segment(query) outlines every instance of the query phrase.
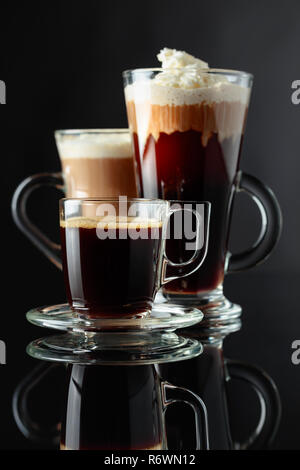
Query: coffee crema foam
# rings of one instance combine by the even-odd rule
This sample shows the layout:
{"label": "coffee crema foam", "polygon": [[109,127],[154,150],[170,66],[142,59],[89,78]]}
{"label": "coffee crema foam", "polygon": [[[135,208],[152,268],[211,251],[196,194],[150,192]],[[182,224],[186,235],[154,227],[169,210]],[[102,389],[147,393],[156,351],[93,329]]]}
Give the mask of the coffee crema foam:
{"label": "coffee crema foam", "polygon": [[71,217],[66,220],[61,220],[59,225],[63,228],[74,228],[95,229],[99,228],[104,229],[134,229],[136,230],[141,229],[162,228],[162,222],[154,219],[148,219],[136,217],[127,217],[123,216],[113,217],[108,216],[106,217],[80,217]]}
{"label": "coffee crema foam", "polygon": [[91,159],[104,158],[127,158],[132,156],[132,145],[129,132],[115,132],[101,132],[93,134],[92,132],[76,134],[67,134],[61,135],[57,132],[56,136],[57,146],[61,159],[87,158]]}

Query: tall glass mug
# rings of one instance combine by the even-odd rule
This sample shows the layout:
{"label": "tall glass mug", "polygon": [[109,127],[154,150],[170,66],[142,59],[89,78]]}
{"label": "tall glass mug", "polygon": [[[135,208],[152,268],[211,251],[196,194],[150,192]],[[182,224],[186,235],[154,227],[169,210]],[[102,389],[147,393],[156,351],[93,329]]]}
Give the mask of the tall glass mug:
{"label": "tall glass mug", "polygon": [[63,191],[66,197],[116,197],[123,195],[136,198],[137,194],[131,139],[128,129],[85,129],[81,130],[63,130],[54,132],[62,169],[61,173],[43,173],[30,176],[19,185],[14,194],[12,202],[12,212],[15,222],[20,229],[58,268],[62,269],[60,251],[60,246],[54,243],[29,220],[27,214],[27,200],[32,191],[42,186],[51,186]]}
{"label": "tall glass mug", "polygon": [[[258,264],[268,256],[274,247],[279,237],[281,229],[281,212],[277,201],[271,190],[254,177],[239,171],[239,163],[252,82],[252,76],[247,73],[229,70],[207,69],[199,73],[204,86],[189,89],[172,86],[164,81],[166,69],[138,69],[124,72],[125,95],[129,125],[134,143],[134,154],[137,166],[140,197],[184,200],[206,200],[211,202],[212,206],[209,243],[207,256],[200,270],[187,278],[174,281],[164,289],[165,296],[174,299],[179,303],[181,298],[185,303],[190,301],[202,305],[222,296],[222,288],[225,272],[233,272],[243,270]],[[235,192],[246,192],[256,203],[260,211],[262,220],[262,228],[259,238],[254,245],[243,253],[231,254],[228,250],[228,240],[233,201]],[[181,73],[183,69],[172,69],[172,74]]]}

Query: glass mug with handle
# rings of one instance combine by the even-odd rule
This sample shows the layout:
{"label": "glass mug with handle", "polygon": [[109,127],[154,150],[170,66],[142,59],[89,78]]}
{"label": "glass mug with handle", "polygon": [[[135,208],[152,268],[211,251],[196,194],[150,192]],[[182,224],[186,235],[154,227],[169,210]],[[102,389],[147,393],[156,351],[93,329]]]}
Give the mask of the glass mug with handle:
{"label": "glass mug with handle", "polygon": [[60,245],[51,241],[48,236],[44,233],[29,220],[27,213],[27,201],[33,191],[43,186],[51,186],[65,193],[65,197],[116,197],[120,195],[125,195],[129,197],[136,197],[137,193],[131,139],[128,129],[80,129],[76,130],[59,130],[54,132],[61,165],[62,172],[37,174],[29,177],[19,184],[14,194],[12,202],[12,215],[17,226],[58,268],[62,270]]}
{"label": "glass mug with handle", "polygon": [[208,450],[207,418],[205,405],[197,395],[182,387],[175,386],[161,379],[154,365],[124,366],[83,366],[74,364],[69,367],[69,386],[62,426],[61,443],[61,450],[117,450],[164,450],[168,449],[165,425],[165,412],[174,403],[179,402],[192,408],[195,421],[194,431],[195,439],[195,449]]}
{"label": "glass mug with handle", "polygon": [[[208,342],[203,341],[203,353],[199,356],[190,360],[173,364],[162,364],[158,366],[160,374],[164,379],[173,383],[187,388],[197,394],[205,403],[207,409],[210,446],[210,450],[233,450],[258,449],[269,448],[277,432],[281,416],[281,404],[279,394],[276,385],[266,372],[252,364],[234,360],[224,359],[221,341],[213,341]],[[246,384],[255,392],[260,406],[260,413],[255,428],[243,442],[234,441],[231,431],[231,423],[234,417],[238,412],[233,405],[237,406],[236,399],[232,400],[232,391],[228,388],[231,382],[237,382]],[[178,449],[185,448],[189,442],[193,446],[194,437],[190,430],[189,424],[194,420],[180,404],[167,412],[166,421],[169,438],[169,448]],[[239,408],[248,401],[243,392],[238,395]],[[177,424],[178,420],[184,425],[179,431]]]}
{"label": "glass mug with handle", "polygon": [[[60,364],[42,362],[19,384],[13,395],[13,413],[17,426],[26,437],[37,444],[59,446],[61,450],[168,450],[168,433],[166,429],[165,411],[180,402],[185,409],[187,404],[193,412],[195,425],[190,427],[189,432],[193,437],[194,444],[188,447],[200,450],[208,450],[209,442],[206,407],[202,400],[192,392],[182,387],[173,385],[160,377],[155,364],[141,365],[94,365],[66,364],[67,378],[64,388],[60,385],[56,391],[55,402],[61,404],[62,414],[60,423],[45,424],[33,418],[30,404],[32,395],[43,389],[42,384],[59,372],[66,373]],[[179,419],[178,426],[182,425]]]}
{"label": "glass mug with handle", "polygon": [[[247,269],[260,263],[270,254],[277,242],[281,232],[281,211],[273,192],[256,178],[238,170],[253,77],[248,73],[230,70],[206,69],[194,73],[203,85],[193,88],[180,87],[176,81],[176,76],[182,76],[183,69],[168,69],[156,68],[130,70],[123,73],[128,120],[134,144],[134,154],[137,166],[139,193],[140,197],[156,197],[164,199],[193,200],[208,200],[212,203],[211,228],[207,257],[200,270],[184,280],[176,280],[164,288],[164,295],[177,303],[181,301],[204,305],[223,297],[223,281],[225,272],[235,272]],[[242,253],[232,254],[228,252],[228,243],[230,224],[234,195],[240,192],[245,192],[255,201],[260,211],[262,222],[262,228],[259,238],[249,249]],[[171,75],[177,84],[169,83],[166,78]]]}
{"label": "glass mug with handle", "polygon": [[[141,318],[151,313],[155,295],[161,286],[178,278],[187,276],[199,268],[206,256],[210,213],[210,202],[194,203],[177,203],[174,208],[169,201],[158,200],[120,198],[87,198],[83,199],[69,198],[60,200],[60,223],[64,277],[69,306],[80,316],[90,318]],[[177,263],[168,258],[165,248],[166,241],[169,236],[169,217],[178,215],[189,214],[184,228],[186,234],[189,230],[196,238],[187,249],[191,254],[185,262]],[[192,231],[194,225],[196,225],[196,231]]]}

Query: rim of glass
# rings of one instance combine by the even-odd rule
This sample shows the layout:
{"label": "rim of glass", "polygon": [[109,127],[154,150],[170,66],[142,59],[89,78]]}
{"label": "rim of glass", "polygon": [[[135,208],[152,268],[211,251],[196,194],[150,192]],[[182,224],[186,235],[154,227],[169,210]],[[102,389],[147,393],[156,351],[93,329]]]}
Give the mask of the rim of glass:
{"label": "rim of glass", "polygon": [[55,136],[66,135],[92,134],[113,134],[111,133],[119,134],[123,134],[130,133],[130,132],[129,128],[89,128],[85,129],[63,129],[55,130],[54,132]]}
{"label": "rim of glass", "polygon": [[[208,69],[201,69],[201,73],[214,73],[222,75],[229,75],[236,76],[253,79],[253,74],[244,71],[240,71],[232,69],[231,69],[206,68]],[[183,71],[183,68],[166,68],[156,67],[150,68],[152,67],[148,68],[143,68],[129,69],[122,72],[123,77],[126,77],[133,73],[140,73],[153,72],[158,71],[156,72],[178,71]]]}
{"label": "rim of glass", "polygon": [[124,202],[128,203],[129,202],[154,203],[161,204],[161,203],[165,204],[169,202],[170,201],[156,198],[151,199],[135,198],[127,198],[123,201],[118,198],[120,197],[89,197],[85,198],[62,198],[60,199],[60,203],[71,202],[78,203],[83,202],[81,203],[106,202]]}
{"label": "rim of glass", "polygon": [[85,198],[61,198],[59,203],[70,202],[102,202],[100,201],[107,202],[109,201],[114,202],[129,202],[152,203],[165,203],[163,204],[170,203],[193,204],[204,204],[211,205],[210,201],[199,201],[185,200],[187,201],[179,200],[165,200],[157,198],[127,198],[123,201],[118,198],[120,197],[89,197]]}

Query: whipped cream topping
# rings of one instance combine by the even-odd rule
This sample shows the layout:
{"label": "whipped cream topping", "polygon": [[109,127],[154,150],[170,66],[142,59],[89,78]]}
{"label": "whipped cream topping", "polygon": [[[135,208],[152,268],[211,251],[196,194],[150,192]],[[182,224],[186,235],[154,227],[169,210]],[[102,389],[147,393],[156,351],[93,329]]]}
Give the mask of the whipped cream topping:
{"label": "whipped cream topping", "polygon": [[148,102],[162,106],[169,105],[179,106],[186,105],[191,105],[203,102],[212,102],[216,103],[226,101],[238,101],[247,105],[249,97],[249,90],[245,87],[243,87],[229,81],[225,75],[210,72],[209,67],[207,63],[185,52],[173,49],[163,48],[157,56],[162,66],[162,71],[157,74],[154,79],[144,80],[139,80],[130,85],[127,85],[125,89],[125,96],[127,101],[133,101],[136,103]]}
{"label": "whipped cream topping", "polygon": [[58,133],[56,135],[56,140],[57,146],[61,159],[76,158],[127,158],[132,155],[132,144],[130,134],[125,132],[121,133],[111,131],[113,132],[94,133],[66,134],[62,135]]}
{"label": "whipped cream topping", "polygon": [[135,81],[125,87],[125,96],[127,107],[128,119],[131,131],[138,133],[138,142],[140,155],[143,155],[149,134],[157,141],[161,133],[170,134],[177,131],[182,132],[193,130],[200,132],[203,147],[207,145],[212,135],[217,134],[219,142],[232,137],[239,140],[243,132],[250,93],[250,89],[233,82],[234,77],[209,69],[207,63],[184,52],[172,49],[164,48],[157,56],[163,67],[153,76],[153,72],[143,71],[137,71]]}
{"label": "whipped cream topping", "polygon": [[198,88],[215,82],[216,81],[214,76],[202,72],[209,69],[208,63],[194,57],[186,52],[173,49],[163,48],[157,56],[158,60],[161,62],[161,66],[164,71],[155,76],[154,82],[159,85],[165,86],[169,86],[177,88],[190,89]]}
{"label": "whipped cream topping", "polygon": [[175,49],[163,48],[157,56],[158,60],[162,63],[161,67],[164,69],[181,68],[189,66],[191,67],[195,67],[199,69],[209,69],[209,64],[183,51],[178,51]]}

